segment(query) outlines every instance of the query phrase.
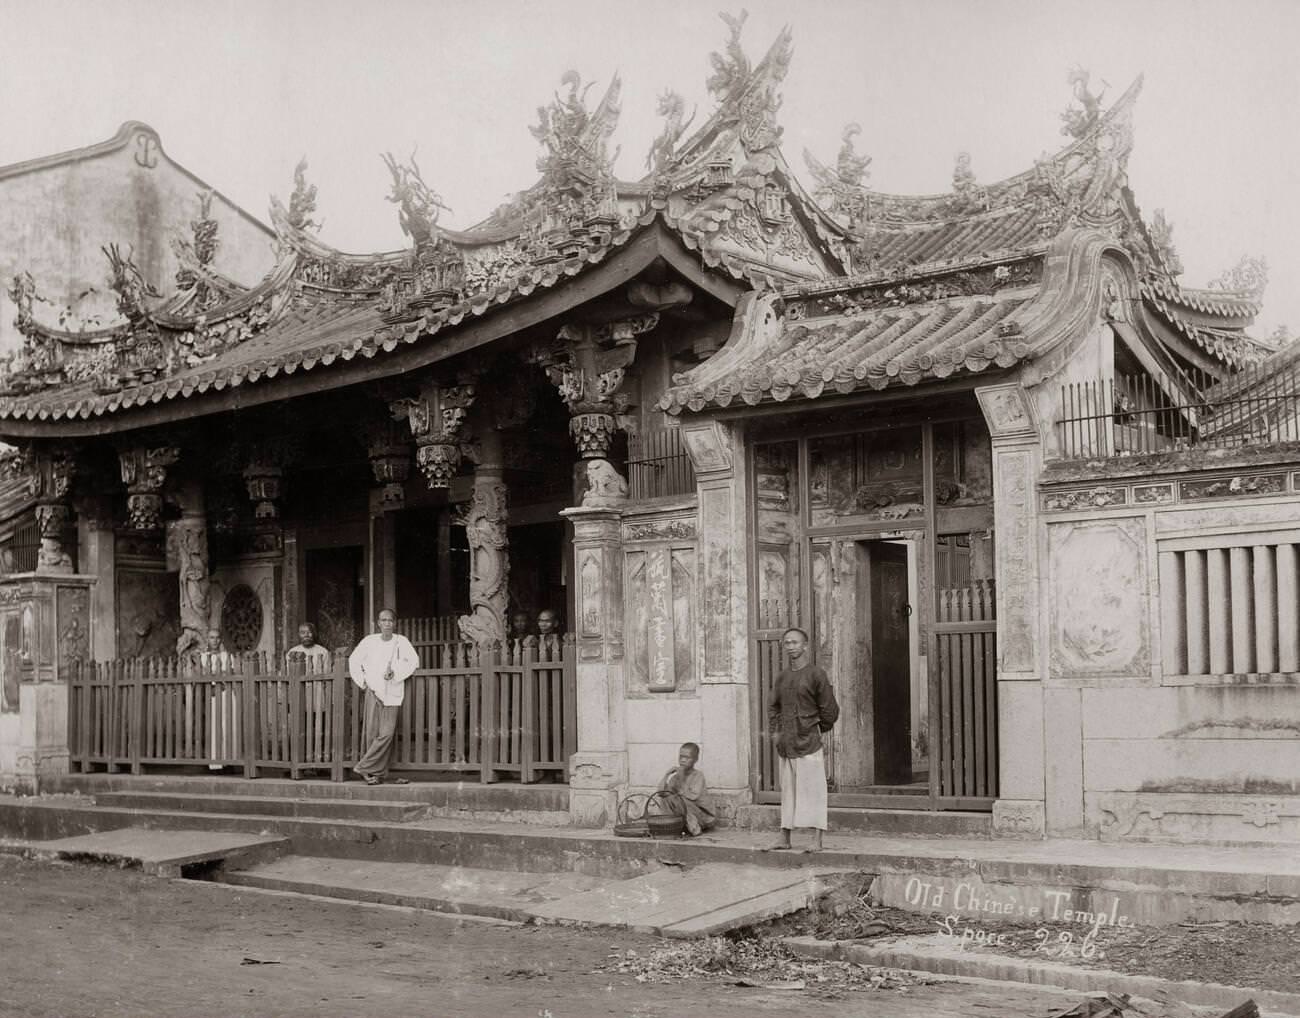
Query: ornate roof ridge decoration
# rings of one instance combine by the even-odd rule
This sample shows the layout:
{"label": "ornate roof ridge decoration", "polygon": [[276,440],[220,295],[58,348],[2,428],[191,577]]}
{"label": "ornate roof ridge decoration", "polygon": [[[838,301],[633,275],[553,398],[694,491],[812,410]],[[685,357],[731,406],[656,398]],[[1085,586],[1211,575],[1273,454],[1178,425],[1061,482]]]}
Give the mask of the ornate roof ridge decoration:
{"label": "ornate roof ridge decoration", "polygon": [[1257,303],[1267,288],[1269,278],[1269,267],[1266,258],[1247,255],[1243,255],[1235,265],[1210,282],[1206,288],[1207,291],[1243,297]]}
{"label": "ornate roof ridge decoration", "polygon": [[1180,305],[1194,311],[1231,318],[1250,319],[1257,315],[1263,307],[1259,301],[1247,295],[1231,291],[1202,288],[1184,287],[1174,281],[1155,276],[1143,280],[1144,292],[1149,290],[1152,296]]}
{"label": "ornate roof ridge decoration", "polygon": [[[1030,169],[979,188],[988,200],[979,202],[979,211],[993,212],[1009,207],[1036,204],[1046,197],[1064,205],[1072,215],[1085,218],[1097,212],[1096,207],[1123,182],[1125,165],[1133,142],[1132,113],[1144,79],[1141,74],[1109,109],[1090,120],[1087,131],[1053,154],[1041,157]],[[858,227],[905,227],[964,217],[969,211],[960,191],[940,194],[901,194],[863,189],[851,199],[864,210]],[[808,167],[819,180],[826,174],[836,174],[813,158]]]}
{"label": "ornate roof ridge decoration", "polygon": [[776,295],[750,294],[738,309],[733,332],[719,352],[690,371],[676,375],[657,408],[674,414],[714,407],[802,398],[943,379],[960,372],[977,373],[995,366],[1007,369],[1025,360],[1055,362],[1094,327],[1098,312],[1107,302],[1109,280],[1117,271],[1137,287],[1128,260],[1102,260],[1121,249],[1114,238],[1095,228],[1069,229],[1054,241],[1046,260],[1023,263],[1030,275],[1018,280],[1009,266],[1006,279],[976,280],[982,286],[962,287],[962,296],[937,293],[933,299],[913,306],[897,294],[871,293],[862,307],[846,307],[841,313],[804,322],[780,311],[798,304]]}
{"label": "ornate roof ridge decoration", "polygon": [[387,152],[383,158],[392,176],[392,191],[387,200],[399,206],[399,220],[404,234],[411,238],[413,246],[403,265],[386,280],[381,306],[386,320],[396,321],[418,317],[425,308],[441,309],[453,305],[463,294],[465,282],[465,259],[457,247],[449,242],[437,224],[440,212],[447,209],[440,196],[425,183],[413,152],[408,166],[400,164]]}
{"label": "ornate roof ridge decoration", "polygon": [[[592,236],[575,258],[522,267],[481,290],[470,289],[458,303],[441,310],[426,310],[415,320],[384,323],[377,312],[378,297],[347,311],[331,307],[294,312],[286,309],[274,285],[266,287],[266,300],[259,307],[270,319],[256,328],[259,332],[269,327],[294,329],[296,341],[283,350],[267,349],[258,356],[221,360],[239,344],[234,343],[201,360],[179,361],[175,375],[146,382],[132,378],[125,387],[104,387],[95,383],[65,384],[49,394],[29,395],[27,390],[0,391],[0,419],[44,420],[87,419],[243,385],[389,352],[431,339],[469,319],[481,317],[540,291],[559,286],[600,263],[659,222],[701,260],[702,265],[752,287],[775,290],[780,281],[762,266],[746,265],[729,254],[702,247],[667,210],[652,208],[606,237]],[[292,273],[294,260],[283,261],[278,271]],[[321,337],[333,327],[338,331],[331,338]]]}
{"label": "ornate roof ridge decoration", "polygon": [[301,232],[313,231],[318,233],[322,224],[311,218],[317,207],[317,186],[308,182],[306,176],[308,163],[305,154],[294,168],[294,185],[285,219],[287,223],[294,231]]}

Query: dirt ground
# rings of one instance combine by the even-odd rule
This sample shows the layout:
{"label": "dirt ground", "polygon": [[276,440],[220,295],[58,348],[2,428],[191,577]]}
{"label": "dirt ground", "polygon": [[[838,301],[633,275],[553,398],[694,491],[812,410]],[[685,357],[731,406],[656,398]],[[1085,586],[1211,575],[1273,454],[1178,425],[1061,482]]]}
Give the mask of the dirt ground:
{"label": "dirt ground", "polygon": [[[1300,927],[1233,922],[1187,923],[1169,926],[1101,927],[1096,931],[1058,924],[1048,929],[1035,924],[979,919],[978,930],[1003,939],[999,946],[966,945],[966,950],[1151,976],[1173,981],[1190,980],[1221,983],[1246,988],[1295,992],[1300,986]],[[831,940],[880,941],[900,936],[939,933],[941,916],[927,916],[896,909],[869,906],[863,896],[871,878],[860,875],[819,901],[817,907],[777,920],[763,929],[767,935],[809,935]],[[958,927],[973,925],[964,919]]]}
{"label": "dirt ground", "polygon": [[628,961],[682,945],[618,931],[493,925],[407,910],[261,893],[201,882],[164,880],[103,866],[38,862],[0,855],[0,890],[5,904],[0,936],[0,1014],[11,1017],[106,1018],[251,1018],[255,1016],[432,1016],[436,1018],[581,1018],[610,1015],[661,1018],[708,1014],[712,1018],[816,1014],[821,1018],[846,1018],[868,1014],[882,1018],[953,1018],[972,1015],[1042,1018],[1079,998],[1045,989],[947,982],[924,984],[906,977],[880,980],[881,988],[821,988],[811,970],[802,970],[804,989],[742,986],[736,974],[718,970],[675,980],[645,979],[643,967]]}

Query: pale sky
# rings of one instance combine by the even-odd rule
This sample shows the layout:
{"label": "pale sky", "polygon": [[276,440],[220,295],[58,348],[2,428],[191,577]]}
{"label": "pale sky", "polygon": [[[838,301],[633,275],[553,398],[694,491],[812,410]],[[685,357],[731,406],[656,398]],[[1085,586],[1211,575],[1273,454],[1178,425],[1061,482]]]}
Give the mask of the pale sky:
{"label": "pale sky", "polygon": [[[536,143],[527,131],[569,67],[603,86],[617,69],[624,81],[618,174],[637,179],[658,128],[654,98],[672,86],[708,116],[708,54],[726,40],[718,4],[688,0],[549,0],[425,0],[0,0],[0,165],[101,141],[131,118],[154,126],[170,156],[264,220],[272,191],[287,199],[297,158],[308,156],[326,242],[353,252],[404,246],[379,152],[417,153],[425,176],[453,210],[443,223],[465,227],[535,180]],[[787,156],[801,172],[803,148],[833,161],[843,124],[860,122],[859,150],[872,155],[870,186],[897,193],[948,191],[955,152],[968,150],[979,181],[990,182],[1020,171],[1064,143],[1058,114],[1070,103],[1067,69],[1080,64],[1116,98],[1141,71],[1147,76],[1137,112],[1130,180],[1145,214],[1165,208],[1185,267],[1184,285],[1202,286],[1247,253],[1268,257],[1271,279],[1257,333],[1265,336],[1283,321],[1300,333],[1300,188],[1293,184],[1300,152],[1300,0],[802,0],[798,4],[745,0],[750,16],[743,41],[756,61],[784,23],[792,26],[795,47],[781,114]]]}

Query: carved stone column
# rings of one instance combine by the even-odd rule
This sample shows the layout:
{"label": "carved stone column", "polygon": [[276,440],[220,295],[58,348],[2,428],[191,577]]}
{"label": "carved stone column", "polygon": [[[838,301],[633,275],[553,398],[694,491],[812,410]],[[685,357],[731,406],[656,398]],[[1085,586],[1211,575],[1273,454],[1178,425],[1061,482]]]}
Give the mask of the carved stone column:
{"label": "carved stone column", "polygon": [[509,563],[507,526],[508,512],[508,494],[504,479],[504,457],[500,433],[492,426],[483,429],[479,447],[479,460],[475,470],[471,501],[463,510],[460,521],[465,526],[470,558],[469,599],[471,612],[458,619],[462,638],[480,645],[504,641],[507,636],[507,624]]}
{"label": "carved stone column", "polygon": [[206,631],[211,623],[211,608],[209,578],[209,555],[205,506],[202,488],[191,482],[176,492],[176,502],[181,506],[181,518],[167,523],[166,542],[167,565],[178,573],[179,587],[179,611],[181,632],[177,639],[176,652],[179,656],[203,648]]}
{"label": "carved stone column", "polygon": [[995,503],[995,566],[997,607],[999,766],[999,797],[993,805],[994,834],[1005,837],[1043,838],[1046,828],[1046,760],[1044,748],[1045,699],[1041,673],[1037,481],[1041,469],[1042,447],[1029,397],[1017,383],[977,388],[976,393],[991,435]]}
{"label": "carved stone column", "polygon": [[558,345],[536,353],[535,358],[544,367],[570,412],[570,431],[581,459],[587,462],[587,488],[595,488],[606,504],[626,499],[626,482],[609,461],[609,451],[616,431],[630,428],[627,397],[619,392],[627,369],[635,357],[637,336],[654,328],[660,319],[657,313],[649,313],[598,327],[567,325],[560,331]]}
{"label": "carved stone column", "polygon": [[163,507],[162,490],[166,480],[168,468],[175,464],[179,458],[179,449],[174,446],[136,446],[119,451],[122,480],[128,490],[128,518],[131,528],[142,531],[156,531],[161,528]]}
{"label": "carved stone column", "polygon": [[562,511],[574,527],[575,630],[577,655],[576,674],[577,751],[570,760],[570,819],[576,826],[601,828],[614,822],[618,799],[629,783],[626,720],[626,684],[623,637],[623,578],[621,514],[617,508],[579,507]]}
{"label": "carved stone column", "polygon": [[27,473],[29,489],[36,500],[35,512],[40,541],[37,563],[37,572],[47,574],[69,574],[73,572],[71,557],[63,548],[63,536],[74,517],[70,498],[71,484],[76,468],[75,457],[70,449],[59,447],[25,450],[24,465]]}

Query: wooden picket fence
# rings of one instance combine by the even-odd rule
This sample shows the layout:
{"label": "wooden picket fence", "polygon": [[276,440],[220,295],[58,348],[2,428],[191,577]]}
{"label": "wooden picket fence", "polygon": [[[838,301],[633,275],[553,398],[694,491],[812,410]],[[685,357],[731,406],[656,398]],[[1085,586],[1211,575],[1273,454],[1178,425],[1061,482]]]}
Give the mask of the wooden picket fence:
{"label": "wooden picket fence", "polygon": [[[286,662],[261,653],[230,655],[219,668],[204,670],[184,658],[142,658],[86,663],[70,678],[69,733],[71,764],[75,770],[142,773],[147,769],[213,765],[240,768],[249,779],[270,771],[295,776],[323,772],[342,782],[363,751],[364,692],[351,681],[343,657],[321,671],[299,660]],[[390,766],[395,771],[450,772],[486,783],[503,780],[531,782],[550,772],[568,780],[568,758],[576,749],[575,653],[572,638],[544,646],[535,637],[487,647],[434,640],[431,635],[416,645],[421,665],[408,680]]]}

